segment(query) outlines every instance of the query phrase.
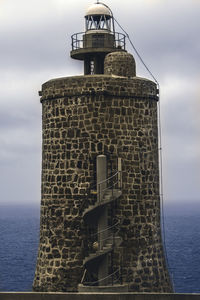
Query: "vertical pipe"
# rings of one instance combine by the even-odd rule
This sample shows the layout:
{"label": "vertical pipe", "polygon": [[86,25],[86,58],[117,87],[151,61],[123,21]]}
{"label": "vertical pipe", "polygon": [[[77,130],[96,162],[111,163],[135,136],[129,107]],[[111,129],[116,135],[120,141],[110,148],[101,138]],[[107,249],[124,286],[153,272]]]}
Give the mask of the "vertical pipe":
{"label": "vertical pipe", "polygon": [[[98,201],[102,201],[105,191],[107,183],[106,184],[107,172],[107,160],[105,155],[100,155],[98,156],[97,157],[97,187]],[[98,238],[99,250],[101,250],[106,242],[107,235],[108,233],[106,229],[107,229],[108,225],[108,213],[107,206],[104,206],[101,211],[99,216],[98,223],[98,233],[99,231]],[[107,281],[102,279],[108,276],[108,258],[107,255],[99,265],[98,270],[98,280],[100,280],[99,284],[100,285],[106,285]]]}
{"label": "vertical pipe", "polygon": [[121,189],[122,187],[122,159],[120,158],[118,158],[118,173],[119,171],[118,176],[118,188]]}
{"label": "vertical pipe", "polygon": [[106,187],[106,183],[105,181],[107,177],[107,160],[105,155],[98,155],[97,158],[97,191],[98,197],[100,197],[101,198],[97,200],[100,202],[103,196],[104,191]]}

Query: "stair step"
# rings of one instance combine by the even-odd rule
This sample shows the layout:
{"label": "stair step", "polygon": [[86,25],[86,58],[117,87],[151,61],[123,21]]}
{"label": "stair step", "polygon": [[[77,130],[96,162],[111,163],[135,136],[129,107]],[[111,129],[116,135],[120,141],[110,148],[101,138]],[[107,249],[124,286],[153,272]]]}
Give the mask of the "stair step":
{"label": "stair step", "polygon": [[105,247],[109,248],[113,246],[113,243],[108,243],[110,244],[105,244]]}
{"label": "stair step", "polygon": [[103,247],[103,250],[109,250],[113,247]]}
{"label": "stair step", "polygon": [[89,213],[90,213],[94,210],[103,205],[105,205],[110,202],[115,200],[122,194],[121,190],[115,189],[117,190],[107,190],[105,193],[101,202],[96,201],[94,204],[90,204],[87,208],[85,208],[83,215],[85,216]]}

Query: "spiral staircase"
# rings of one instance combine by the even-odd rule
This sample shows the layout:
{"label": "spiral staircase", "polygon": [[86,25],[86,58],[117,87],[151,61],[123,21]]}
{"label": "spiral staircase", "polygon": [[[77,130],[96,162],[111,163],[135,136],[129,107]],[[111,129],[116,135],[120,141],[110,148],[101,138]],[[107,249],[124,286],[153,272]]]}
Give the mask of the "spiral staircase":
{"label": "spiral staircase", "polygon": [[122,194],[122,180],[121,163],[118,163],[118,170],[111,176],[107,179],[107,169],[106,156],[100,154],[97,158],[97,180],[96,201],[85,208],[82,215],[84,220],[88,225],[88,227],[96,227],[96,232],[90,235],[90,241],[92,241],[93,245],[91,252],[83,261],[84,273],[81,282],[78,287],[79,292],[122,292],[128,291],[127,285],[123,285],[122,280],[121,268],[120,264],[114,271],[113,266],[113,251],[122,244],[122,239],[119,235],[120,227],[120,221],[115,219],[114,222],[113,211],[113,207],[117,200]]}

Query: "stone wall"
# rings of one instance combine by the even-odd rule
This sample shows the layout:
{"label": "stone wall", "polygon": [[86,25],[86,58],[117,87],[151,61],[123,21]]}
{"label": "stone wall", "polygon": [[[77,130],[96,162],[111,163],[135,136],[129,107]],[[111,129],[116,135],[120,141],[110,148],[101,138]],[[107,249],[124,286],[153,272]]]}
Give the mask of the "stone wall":
{"label": "stone wall", "polygon": [[119,233],[123,240],[119,248],[114,250],[114,268],[121,266],[123,283],[128,283],[130,291],[149,292],[171,292],[171,285],[165,262],[161,238],[160,223],[159,176],[157,117],[157,94],[156,85],[151,81],[136,77],[129,78],[105,75],[79,76],[51,80],[43,84],[41,94],[43,126],[42,183],[41,216],[40,245],[34,283],[34,291],[76,291],[84,272],[82,265],[84,257],[88,256],[92,249],[91,237],[82,218],[83,209],[95,200],[95,195],[90,195],[90,190],[95,188],[95,172],[97,155],[104,154],[108,157],[109,165],[115,167],[115,162],[118,157],[122,158],[122,174],[123,182],[122,195],[118,200],[114,209],[115,218],[120,221],[121,227]]}
{"label": "stone wall", "polygon": [[132,77],[136,76],[136,66],[135,61],[132,55],[126,52],[121,51],[119,52],[113,52],[107,55],[105,59],[104,66],[104,73],[107,75],[115,75],[119,76]]}

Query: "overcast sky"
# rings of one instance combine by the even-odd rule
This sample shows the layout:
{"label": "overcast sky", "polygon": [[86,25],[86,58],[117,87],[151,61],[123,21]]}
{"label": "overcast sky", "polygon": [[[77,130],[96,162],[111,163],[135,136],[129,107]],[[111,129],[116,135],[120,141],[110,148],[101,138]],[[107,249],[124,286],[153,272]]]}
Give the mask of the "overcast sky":
{"label": "overcast sky", "polygon": [[[81,74],[83,73],[82,63],[71,59],[69,55],[71,44],[71,34],[84,30],[84,13],[86,8],[96,0],[0,0],[0,85],[1,89],[0,98],[0,169],[1,173],[0,188],[0,203],[40,203],[41,149],[41,107],[38,94],[42,83],[52,78]],[[181,204],[200,201],[200,64],[200,0],[105,0],[106,4],[110,6],[116,19],[125,28],[137,49],[161,85],[161,97],[160,101],[161,109],[163,161],[164,193],[166,203],[177,203]],[[135,56],[137,64],[137,75],[150,78],[138,60],[129,44],[127,49]]]}

